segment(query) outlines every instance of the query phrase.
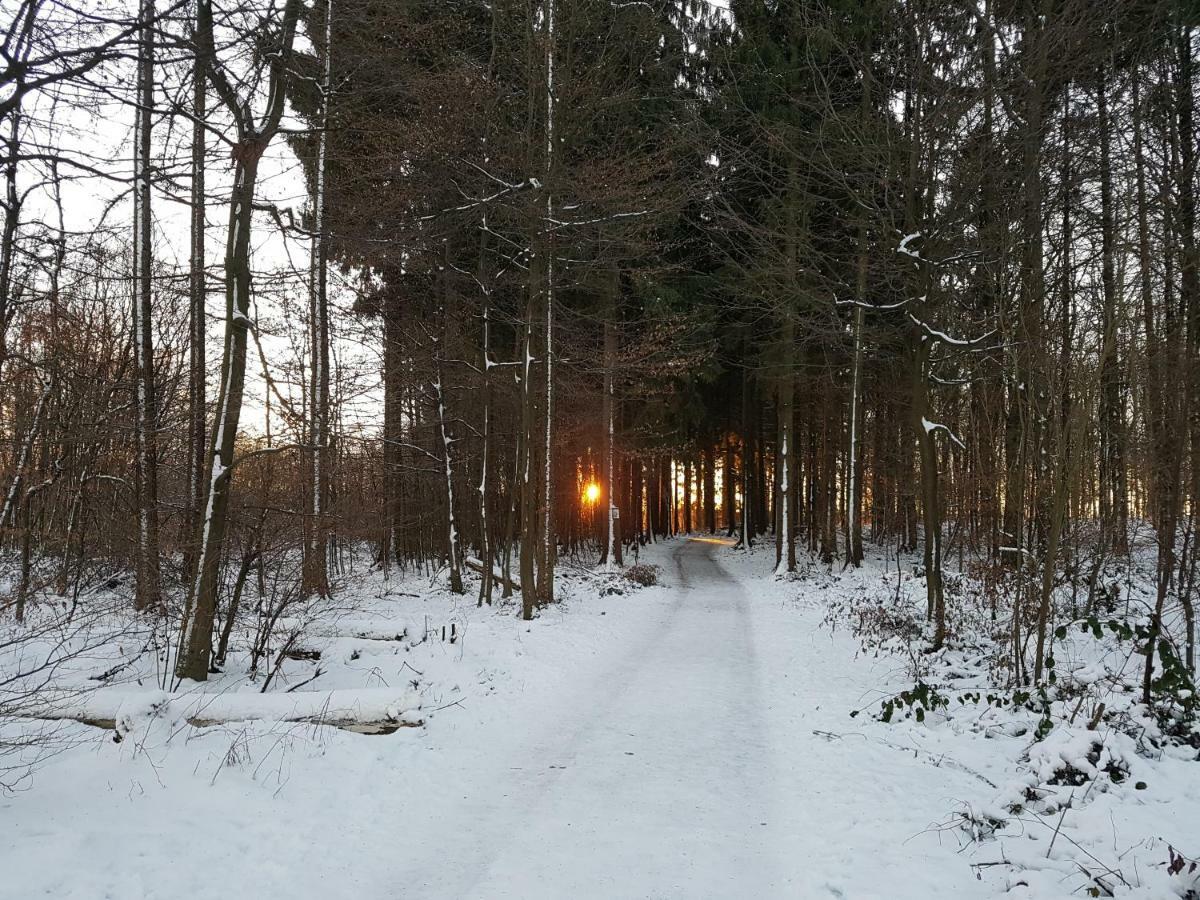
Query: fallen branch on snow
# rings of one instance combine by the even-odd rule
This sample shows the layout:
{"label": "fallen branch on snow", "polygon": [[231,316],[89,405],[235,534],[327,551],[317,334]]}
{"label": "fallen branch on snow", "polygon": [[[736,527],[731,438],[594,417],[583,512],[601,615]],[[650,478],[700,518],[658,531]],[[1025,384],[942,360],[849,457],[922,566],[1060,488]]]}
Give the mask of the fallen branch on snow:
{"label": "fallen branch on snow", "polygon": [[272,694],[242,692],[215,694],[194,692],[171,694],[159,691],[127,691],[104,689],[75,695],[62,695],[23,711],[19,719],[34,721],[75,721],[85,725],[117,731],[118,740],[141,720],[159,718],[203,728],[249,721],[266,721],[323,725],[361,734],[390,734],[403,727],[418,727],[424,724],[419,697],[413,692],[398,692],[392,689],[359,689]]}

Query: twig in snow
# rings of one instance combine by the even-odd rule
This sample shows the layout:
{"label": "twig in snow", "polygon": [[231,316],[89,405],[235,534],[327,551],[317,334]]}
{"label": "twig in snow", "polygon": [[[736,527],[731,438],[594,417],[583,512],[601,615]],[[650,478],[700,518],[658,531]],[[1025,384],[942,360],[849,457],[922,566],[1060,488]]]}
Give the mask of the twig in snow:
{"label": "twig in snow", "polygon": [[293,692],[317,679],[324,674],[324,670],[318,666],[311,677],[288,688],[286,692]]}

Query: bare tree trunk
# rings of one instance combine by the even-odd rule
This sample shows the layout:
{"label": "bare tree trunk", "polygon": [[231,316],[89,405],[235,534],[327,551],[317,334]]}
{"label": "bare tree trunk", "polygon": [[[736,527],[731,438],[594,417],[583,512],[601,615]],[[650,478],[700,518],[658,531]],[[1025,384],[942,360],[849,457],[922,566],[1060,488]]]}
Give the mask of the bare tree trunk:
{"label": "bare tree trunk", "polygon": [[620,288],[618,271],[614,268],[609,275],[609,308],[604,323],[604,380],[602,404],[603,427],[605,431],[604,448],[605,493],[607,501],[606,539],[602,562],[609,566],[613,564],[622,565],[622,545],[619,532],[619,509],[616,502],[615,458],[615,418],[616,412],[615,389],[615,368],[618,349],[616,323],[617,307]]}
{"label": "bare tree trunk", "polygon": [[[451,440],[447,427],[447,419],[441,362],[440,355],[435,364],[434,398],[437,405],[438,425],[442,445],[447,509],[447,550],[451,590],[457,594],[462,594],[464,590],[462,581],[458,531],[455,516],[455,503],[453,478]],[[490,561],[485,560],[485,568],[490,568]]]}
{"label": "bare tree trunk", "polygon": [[708,533],[715,533],[716,529],[715,500],[715,470],[714,451],[711,443],[706,443],[702,450],[702,464],[703,468],[702,477],[704,528]]}
{"label": "bare tree trunk", "polygon": [[[822,458],[821,466],[825,485],[821,524],[821,561],[830,566],[838,553],[838,542],[836,524],[836,515],[839,508],[836,447],[840,443],[841,431],[841,420],[840,411],[837,407],[838,396],[830,389],[822,393],[822,422],[821,426]],[[826,369],[830,368],[829,360],[826,352]],[[798,502],[798,496],[792,501],[795,506]]]}
{"label": "bare tree trunk", "polygon": [[214,659],[215,667],[225,666],[229,643],[240,609],[241,599],[252,568],[259,557],[259,545],[256,540],[251,542],[243,554],[235,580]]}
{"label": "bare tree trunk", "polygon": [[219,568],[226,531],[236,443],[243,397],[251,294],[250,240],[258,166],[264,149],[277,132],[284,107],[283,77],[288,69],[301,0],[287,0],[281,19],[279,45],[269,64],[268,108],[262,123],[249,120],[249,104],[238,97],[214,57],[210,0],[202,0],[202,22],[198,32],[208,76],[238,125],[238,142],[233,149],[234,167],[225,260],[226,322],[219,395],[209,454],[209,477],[199,542],[200,553],[185,612],[175,675],[181,679],[206,680],[209,670],[219,579]]}
{"label": "bare tree trunk", "polygon": [[694,475],[693,463],[690,452],[684,463],[684,478],[682,502],[683,521],[682,525],[685,534],[691,534],[693,527],[692,500],[693,502],[692,482]]}
{"label": "bare tree trunk", "polygon": [[545,275],[545,411],[543,477],[543,525],[539,599],[544,603],[554,602],[554,581],[556,546],[554,515],[553,454],[552,440],[554,409],[554,276],[553,204],[552,181],[554,175],[557,139],[555,111],[556,41],[557,0],[546,0],[545,19],[545,78],[546,118],[545,123],[546,227],[549,233],[546,242]]}
{"label": "bare tree trunk", "polygon": [[209,473],[204,514],[202,518],[197,569],[185,618],[176,671],[177,677],[202,681],[207,679],[212,645],[212,628],[216,610],[221,554],[225,536],[237,434],[243,398],[248,332],[250,326],[250,293],[249,238],[252,221],[252,202],[260,150],[249,148],[235,168],[235,186],[230,203],[230,217],[226,250],[226,305],[225,339],[215,424],[210,443]]}
{"label": "bare tree trunk", "polygon": [[1115,273],[1115,221],[1111,163],[1111,127],[1109,119],[1107,82],[1102,67],[1097,88],[1098,129],[1100,133],[1100,152],[1102,291],[1102,367],[1100,371],[1100,399],[1101,449],[1100,470],[1101,510],[1111,546],[1118,553],[1127,553],[1128,521],[1128,501],[1125,484],[1125,425],[1120,383],[1120,366],[1117,351],[1117,333],[1120,316],[1117,306],[1117,293]]}
{"label": "bare tree trunk", "polygon": [[16,311],[12,301],[12,275],[21,210],[22,195],[18,190],[18,163],[21,148],[20,133],[23,117],[18,107],[11,114],[8,133],[5,143],[6,158],[4,169],[5,195],[5,214],[3,230],[0,234],[0,377],[8,358],[7,331]]}
{"label": "bare tree trunk", "polygon": [[492,604],[494,562],[489,507],[489,479],[492,451],[492,409],[493,397],[490,350],[491,336],[491,286],[486,274],[487,224],[485,215],[480,234],[479,285],[482,293],[481,372],[482,404],[480,481],[477,488],[479,517],[479,550],[483,568],[477,605]]}
{"label": "bare tree trunk", "polygon": [[[1190,504],[1194,517],[1200,506],[1200,259],[1198,255],[1196,233],[1196,200],[1197,152],[1194,117],[1194,72],[1193,27],[1190,23],[1179,28],[1177,44],[1176,83],[1180,170],[1178,174],[1178,228],[1181,246],[1179,270],[1182,306],[1186,317],[1186,345],[1185,370],[1190,374],[1183,388],[1187,413],[1178,413],[1178,440],[1182,441],[1183,419],[1186,414],[1190,443]],[[1195,673],[1195,615],[1192,596],[1192,583],[1190,577],[1187,586],[1179,585],[1179,594],[1188,627],[1186,650],[1188,668]],[[1183,453],[1180,449],[1174,462],[1172,482],[1178,486]],[[1182,505],[1182,497],[1177,495],[1171,540],[1175,540],[1174,532]]]}
{"label": "bare tree trunk", "polygon": [[910,353],[912,358],[910,415],[913,434],[918,446],[921,476],[924,561],[927,590],[927,618],[935,623],[934,648],[941,648],[945,636],[945,613],[942,580],[942,528],[940,487],[936,446],[934,440],[934,424],[928,420],[928,361],[932,343],[924,333],[914,330]]}
{"label": "bare tree trunk", "polygon": [[722,480],[724,496],[723,501],[727,537],[732,537],[736,532],[738,525],[736,495],[737,481],[735,469],[735,450],[733,442],[727,437],[725,441],[723,472]]}
{"label": "bare tree trunk", "polygon": [[[751,376],[747,366],[743,365],[741,376],[742,397],[741,404],[741,440],[740,444],[742,497],[741,546],[748,554],[753,543],[755,525],[754,454],[752,409],[754,392]],[[687,533],[691,531],[690,493],[691,464],[689,460],[685,468],[685,525]],[[746,354],[747,344],[743,337],[742,350]]]}
{"label": "bare tree trunk", "polygon": [[520,494],[521,500],[519,562],[522,603],[522,615],[525,620],[532,619],[537,597],[537,588],[535,574],[535,554],[538,517],[537,490],[532,478],[532,457],[534,429],[534,396],[532,380],[533,346],[533,325],[536,306],[535,272],[538,260],[536,255],[532,261],[524,328],[524,341],[521,385],[522,395],[522,418],[518,452],[518,466],[520,473]]}
{"label": "bare tree trunk", "polygon": [[330,382],[329,377],[329,324],[327,291],[328,245],[326,230],[326,195],[329,112],[332,90],[332,42],[333,0],[326,0],[324,39],[324,63],[320,88],[321,98],[313,204],[313,234],[311,243],[309,288],[310,390],[308,436],[311,447],[311,523],[308,531],[311,538],[305,549],[303,588],[305,593],[329,597],[328,558],[331,538],[328,519],[329,477],[328,471]]}
{"label": "bare tree trunk", "polygon": [[859,246],[856,279],[856,303],[853,328],[854,339],[849,418],[849,451],[847,464],[848,562],[858,568],[863,560],[861,513],[862,490],[860,471],[861,466],[860,455],[861,386],[863,361],[863,326],[867,268],[867,239],[865,225],[859,225]]}
{"label": "bare tree trunk", "polygon": [[776,485],[776,574],[795,571],[795,539],[792,473],[792,466],[795,453],[793,442],[793,406],[795,375],[791,362],[794,351],[794,322],[789,311],[785,311],[780,334],[781,360],[777,386],[778,442]]}
{"label": "bare tree trunk", "polygon": [[[190,243],[189,278],[189,358],[188,405],[189,413],[187,466],[188,486],[184,544],[185,574],[188,579],[194,577],[196,559],[199,549],[193,540],[198,533],[205,489],[204,465],[206,460],[206,256],[206,194],[205,190],[206,140],[205,124],[207,99],[204,66],[201,56],[197,51],[193,66],[193,117],[191,143]],[[196,22],[199,23],[199,4],[204,0],[197,0]]]}
{"label": "bare tree trunk", "polygon": [[141,611],[161,608],[163,603],[160,589],[157,463],[157,418],[153,343],[151,212],[151,177],[150,162],[154,92],[154,0],[140,0],[141,25],[138,58],[138,102],[135,133],[134,242],[133,342],[135,363],[135,396],[137,451],[135,470],[135,488],[138,512],[136,555],[135,608]]}
{"label": "bare tree trunk", "polygon": [[402,479],[402,449],[404,412],[402,322],[401,300],[395,291],[387,291],[382,302],[383,334],[383,371],[384,405],[383,450],[385,522],[385,532],[382,539],[383,549],[383,561],[387,564],[400,559],[402,548],[402,522],[404,510]]}
{"label": "bare tree trunk", "polygon": [[[512,461],[512,474],[507,499],[507,510],[503,543],[503,559],[502,563],[503,585],[502,597],[507,598],[512,596],[514,583],[511,575],[513,543],[517,535],[518,516],[522,514],[525,490],[523,480],[524,465],[523,454],[524,431],[522,427],[516,431]],[[516,348],[517,353],[522,350],[523,335],[517,335]],[[522,393],[522,417],[524,417],[524,397]],[[524,384],[519,377],[518,384]]]}
{"label": "bare tree trunk", "polygon": [[1054,580],[1063,529],[1066,520],[1071,470],[1066,449],[1070,441],[1070,431],[1074,430],[1074,421],[1079,411],[1075,409],[1069,422],[1064,423],[1058,443],[1053,474],[1053,498],[1049,508],[1045,549],[1043,559],[1040,598],[1037,617],[1037,631],[1033,678],[1036,684],[1041,681],[1046,655],[1045,649],[1052,605]]}

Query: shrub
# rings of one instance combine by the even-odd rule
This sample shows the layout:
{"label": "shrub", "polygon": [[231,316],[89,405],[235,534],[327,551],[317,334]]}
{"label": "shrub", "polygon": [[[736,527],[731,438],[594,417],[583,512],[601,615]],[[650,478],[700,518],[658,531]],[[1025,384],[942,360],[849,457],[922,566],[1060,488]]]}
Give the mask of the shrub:
{"label": "shrub", "polygon": [[659,567],[655,565],[638,563],[625,570],[624,575],[626,579],[642,587],[648,587],[658,584]]}

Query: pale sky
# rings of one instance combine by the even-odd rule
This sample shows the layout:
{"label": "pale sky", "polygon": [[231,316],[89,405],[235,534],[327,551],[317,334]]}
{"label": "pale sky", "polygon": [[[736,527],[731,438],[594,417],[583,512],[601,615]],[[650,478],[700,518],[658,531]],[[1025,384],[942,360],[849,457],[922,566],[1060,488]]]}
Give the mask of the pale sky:
{"label": "pale sky", "polygon": [[[67,155],[116,178],[127,179],[132,175],[132,62],[116,65],[92,79],[107,90],[91,92],[80,106],[54,105],[47,95],[30,97],[26,107],[31,125],[26,139],[61,147]],[[256,309],[261,327],[263,348],[280,391],[300,407],[301,393],[284,383],[286,365],[295,361],[297,351],[308,347],[304,322],[294,314],[307,308],[308,240],[283,236],[268,214],[257,214],[252,238]],[[180,72],[165,72],[157,93],[153,164],[178,178],[176,188],[160,183],[153,197],[155,263],[182,274],[187,272],[189,249],[188,173],[191,124],[185,118],[165,119],[166,93],[190,95],[190,88],[180,91]],[[223,337],[224,301],[221,264],[228,212],[226,198],[232,173],[227,146],[214,135],[209,139],[209,163],[206,174],[207,209],[206,252],[209,273],[208,346],[210,397],[214,393]],[[363,395],[345,404],[343,425],[352,430],[355,423],[372,430],[380,416],[378,383],[378,341],[354,339],[364,329],[378,331],[377,323],[356,321],[348,312],[352,297],[339,287],[343,277],[335,270],[330,272],[331,324],[338,338],[332,350],[334,359],[367,375],[356,390]],[[63,183],[65,224],[68,231],[85,233],[101,227],[132,229],[132,206],[128,183],[88,174]],[[298,162],[281,135],[273,141],[261,163],[257,199],[294,210],[298,218],[306,203],[306,185]],[[252,346],[247,369],[247,396],[242,418],[242,430],[261,433],[266,425],[264,398],[266,390],[258,354]],[[32,192],[21,217],[25,224],[40,218],[53,225],[57,221],[48,188]],[[21,183],[29,186],[45,175],[28,165],[21,171]],[[209,110],[214,123],[221,126],[226,118],[210,91]],[[285,117],[285,127],[300,128],[302,123]],[[278,429],[278,417],[272,413],[272,430]],[[60,170],[65,177],[73,168],[64,165]],[[171,332],[179,332],[178,323],[171,323]],[[54,135],[45,137],[52,122]]]}

